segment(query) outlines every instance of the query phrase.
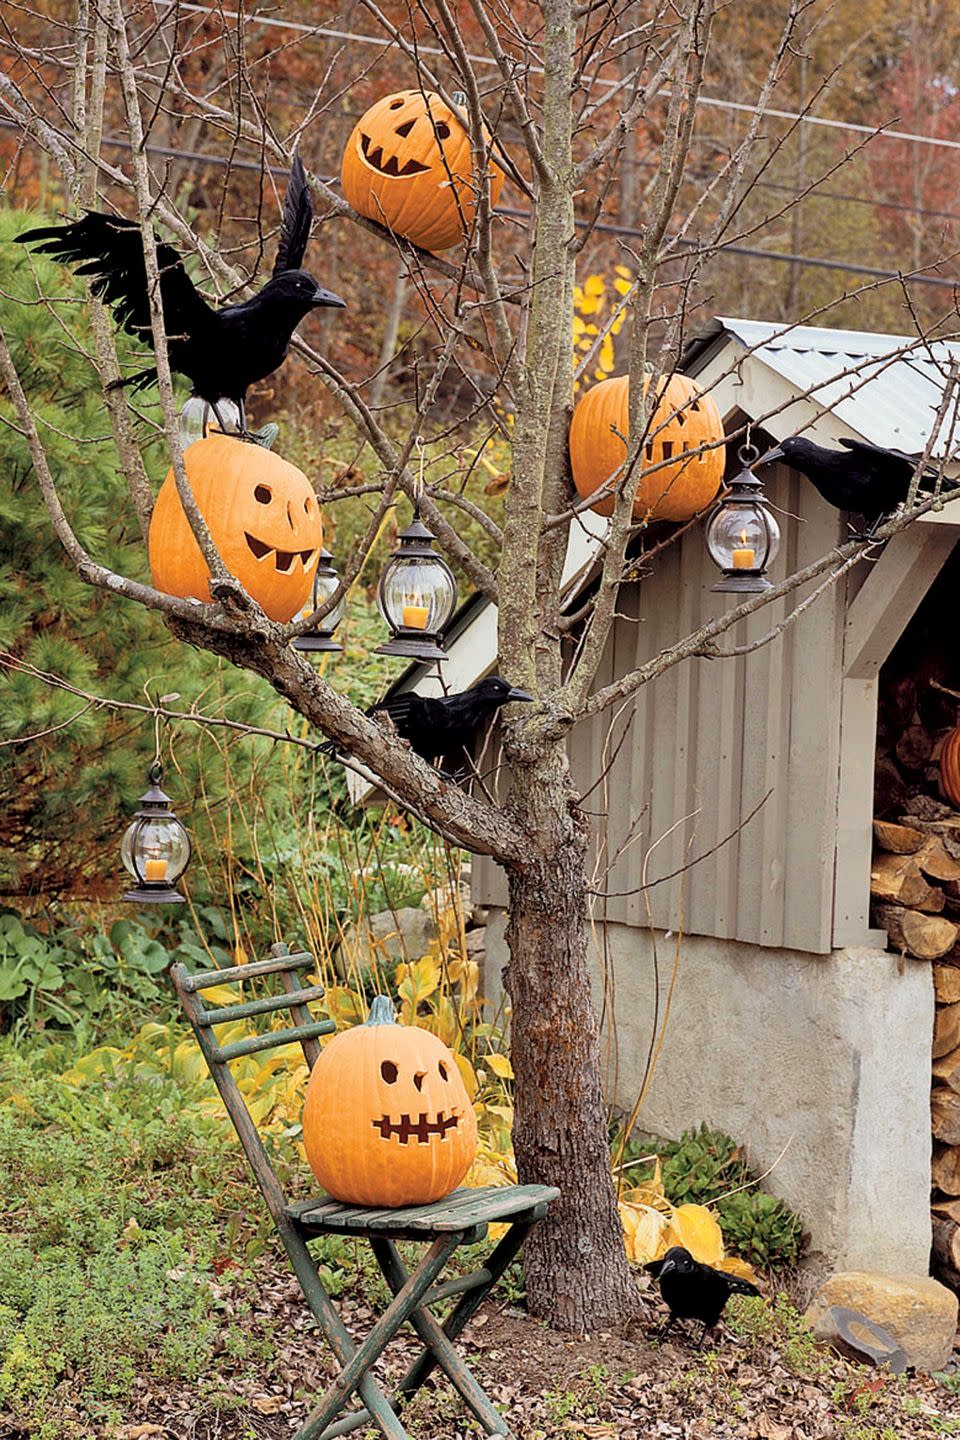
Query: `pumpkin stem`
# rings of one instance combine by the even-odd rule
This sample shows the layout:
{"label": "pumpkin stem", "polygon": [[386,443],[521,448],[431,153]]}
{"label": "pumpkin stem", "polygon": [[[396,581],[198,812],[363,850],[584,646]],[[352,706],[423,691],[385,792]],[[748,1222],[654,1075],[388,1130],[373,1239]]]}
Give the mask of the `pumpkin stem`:
{"label": "pumpkin stem", "polygon": [[393,1003],[390,997],[378,994],[372,1001],[366,1024],[374,1026],[397,1023]]}

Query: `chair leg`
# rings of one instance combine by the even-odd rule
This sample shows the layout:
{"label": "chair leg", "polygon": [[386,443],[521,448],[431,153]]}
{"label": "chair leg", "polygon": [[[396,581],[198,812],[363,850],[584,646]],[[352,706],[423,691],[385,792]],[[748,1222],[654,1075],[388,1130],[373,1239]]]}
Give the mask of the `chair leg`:
{"label": "chair leg", "polygon": [[394,1412],[378,1387],[374,1387],[375,1400],[380,1404],[381,1414],[371,1404],[363,1381],[370,1379],[367,1373],[404,1322],[418,1309],[423,1297],[437,1278],[459,1243],[459,1236],[454,1234],[435,1240],[419,1265],[371,1329],[364,1342],[348,1359],[340,1374],[308,1417],[294,1440],[319,1440],[345,1405],[353,1391],[359,1389],[373,1417],[390,1440],[409,1440]]}
{"label": "chair leg", "polygon": [[[471,1411],[483,1426],[488,1436],[510,1436],[505,1422],[452,1344],[445,1330],[425,1306],[421,1304],[410,1317],[410,1321],[426,1348],[416,1365],[408,1373],[396,1391],[394,1403],[399,1404],[413,1395],[422,1385],[435,1365],[439,1365]],[[390,1288],[396,1294],[407,1282],[407,1271],[392,1241],[382,1238],[370,1238],[373,1251]],[[493,1275],[479,1288],[481,1300],[494,1282]],[[471,1300],[477,1294],[476,1290],[469,1293]],[[416,1370],[416,1382],[409,1383]]]}
{"label": "chair leg", "polygon": [[[280,1224],[280,1233],[292,1265],[310,1309],[339,1364],[345,1367],[357,1356],[357,1348],[318,1276],[317,1270],[303,1237],[289,1224]],[[387,1440],[409,1440],[407,1433],[383,1391],[371,1375],[364,1373],[357,1387],[366,1408],[365,1418],[377,1424]],[[315,1428],[309,1428],[311,1416],[294,1440],[305,1440],[305,1436],[317,1434]]]}
{"label": "chair leg", "polygon": [[[515,1223],[490,1254],[484,1265],[490,1276],[488,1283],[463,1295],[442,1326],[443,1333],[450,1340],[455,1340],[511,1262],[516,1258],[534,1221]],[[424,1384],[438,1361],[429,1348],[415,1361],[401,1381],[395,1394],[395,1401],[415,1393]]]}

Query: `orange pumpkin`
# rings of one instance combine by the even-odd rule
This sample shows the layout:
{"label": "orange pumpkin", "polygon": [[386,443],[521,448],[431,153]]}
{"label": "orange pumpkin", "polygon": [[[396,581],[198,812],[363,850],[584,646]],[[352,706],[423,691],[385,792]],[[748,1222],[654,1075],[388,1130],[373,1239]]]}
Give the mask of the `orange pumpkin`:
{"label": "orange pumpkin", "polygon": [[960,725],[949,733],[944,742],[940,754],[940,766],[941,788],[947,799],[960,809]]}
{"label": "orange pumpkin", "polygon": [[[476,212],[478,181],[475,174],[469,135],[453,111],[436,93],[410,90],[386,96],[369,109],[353,129],[344,152],[341,174],[343,193],[354,210],[430,251],[444,250],[460,242],[472,223]],[[503,170],[490,161],[491,202],[496,204],[504,179]]]}
{"label": "orange pumpkin", "polygon": [[[310,482],[299,469],[263,447],[215,433],[189,446],[183,458],[195,500],[228,572],[237,578],[270,618],[286,623],[301,611],[310,596],[323,537],[319,506]],[[209,571],[184,513],[171,469],[159,492],[151,521],[148,544],[151,570],[156,587],[168,594],[210,602]]]}
{"label": "orange pumpkin", "polygon": [[[715,402],[690,378],[677,373],[657,386],[658,403],[648,428],[649,438],[643,451],[647,465],[658,465],[676,455],[680,459],[641,477],[633,512],[635,519],[682,521],[688,519],[712,501],[720,486],[726,461],[723,445],[696,455],[686,454],[705,443],[723,440],[723,424]],[[600,382],[585,393],[576,406],[570,427],[569,446],[574,483],[581,497],[587,499],[623,466],[627,450],[620,436],[628,435],[629,377],[615,377]],[[613,489],[591,507],[599,514],[609,516],[614,512],[615,494]],[[650,380],[645,376],[645,391]]]}
{"label": "orange pumpkin", "polygon": [[454,1057],[438,1037],[418,1027],[397,1024],[389,997],[376,997],[366,1023],[338,1034],[323,1050],[311,1072],[303,1113],[303,1139],[307,1158],[320,1185],[335,1198],[355,1205],[392,1207],[430,1203],[453,1191],[468,1171],[476,1152],[477,1128],[475,1115]]}

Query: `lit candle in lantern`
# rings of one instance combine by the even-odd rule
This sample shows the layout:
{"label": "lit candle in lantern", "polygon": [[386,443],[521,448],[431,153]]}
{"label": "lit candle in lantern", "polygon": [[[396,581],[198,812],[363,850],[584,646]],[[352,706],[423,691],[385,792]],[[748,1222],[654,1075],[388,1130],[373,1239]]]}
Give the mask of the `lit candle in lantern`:
{"label": "lit candle in lantern", "polygon": [[164,881],[167,877],[168,863],[167,859],[162,858],[146,859],[144,864],[145,876],[145,881]]}
{"label": "lit candle in lantern", "polygon": [[732,554],[733,569],[752,569],[755,565],[756,552],[746,544],[747,536],[745,528],[741,533],[741,548],[733,549]]}
{"label": "lit candle in lantern", "polygon": [[402,616],[403,625],[408,628],[426,630],[428,617],[428,607],[420,603],[422,596],[411,596],[411,603],[403,605]]}

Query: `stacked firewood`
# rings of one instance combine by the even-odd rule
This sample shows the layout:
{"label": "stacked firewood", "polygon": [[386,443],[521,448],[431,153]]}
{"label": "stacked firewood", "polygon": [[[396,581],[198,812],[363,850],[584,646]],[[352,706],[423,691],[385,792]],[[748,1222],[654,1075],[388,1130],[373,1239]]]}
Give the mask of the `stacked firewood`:
{"label": "stacked firewood", "polygon": [[900,822],[874,821],[875,849],[871,873],[874,924],[887,931],[890,947],[918,960],[932,961],[936,1003],[932,1053],[931,1123],[934,1142],[932,1210],[935,1270],[940,1278],[960,1292],[960,817],[934,800],[926,807],[915,804],[914,809],[943,812],[937,819],[924,819],[922,814],[908,814]]}

